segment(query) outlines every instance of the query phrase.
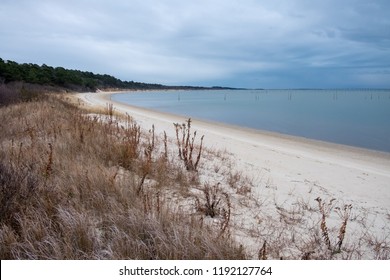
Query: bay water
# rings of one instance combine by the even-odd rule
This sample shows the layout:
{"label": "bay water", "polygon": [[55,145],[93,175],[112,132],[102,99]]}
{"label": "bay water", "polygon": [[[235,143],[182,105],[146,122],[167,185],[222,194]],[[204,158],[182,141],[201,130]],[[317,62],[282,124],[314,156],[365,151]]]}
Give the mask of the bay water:
{"label": "bay water", "polygon": [[178,122],[184,121],[184,117],[220,122],[255,129],[265,130],[280,133],[376,150],[390,152],[390,90],[377,90],[360,89],[356,90],[201,90],[145,91],[114,94],[112,100],[136,106],[163,112],[178,114],[183,116],[183,120],[178,120]]}

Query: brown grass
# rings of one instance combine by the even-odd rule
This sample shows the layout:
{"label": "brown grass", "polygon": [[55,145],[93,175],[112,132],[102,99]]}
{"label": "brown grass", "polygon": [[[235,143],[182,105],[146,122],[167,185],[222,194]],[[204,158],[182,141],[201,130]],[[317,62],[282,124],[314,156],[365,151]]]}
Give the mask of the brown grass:
{"label": "brown grass", "polygon": [[[248,258],[271,259],[359,259],[363,258],[390,259],[389,235],[378,236],[371,232],[365,215],[352,213],[352,206],[336,201],[312,197],[312,190],[303,198],[293,201],[272,201],[272,196],[279,186],[273,186],[267,178],[260,182],[247,178],[244,172],[235,169],[234,158],[229,157],[227,151],[210,150],[201,142],[196,146],[196,134],[191,132],[191,122],[176,126],[176,139],[167,138],[167,133],[156,135],[154,126],[145,131],[129,116],[120,116],[110,104],[103,110],[91,112],[76,108],[59,95],[43,95],[38,100],[0,107],[0,259],[241,259]],[[239,237],[242,245],[234,240]]]}
{"label": "brown grass", "polygon": [[157,138],[152,127],[151,132],[144,132],[129,118],[115,119],[113,107],[107,106],[110,122],[96,116],[90,116],[65,102],[59,97],[48,96],[43,100],[16,104],[0,108],[0,259],[9,259],[241,259],[246,257],[245,252],[227,236],[221,236],[199,220],[177,209],[167,202],[167,193],[162,187],[182,184],[177,179],[179,169],[167,159],[162,160],[157,152]]}

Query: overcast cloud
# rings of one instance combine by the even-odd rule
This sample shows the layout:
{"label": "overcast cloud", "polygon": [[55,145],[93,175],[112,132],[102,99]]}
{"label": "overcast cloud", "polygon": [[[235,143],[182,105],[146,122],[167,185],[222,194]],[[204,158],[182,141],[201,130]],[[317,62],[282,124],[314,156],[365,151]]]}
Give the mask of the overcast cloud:
{"label": "overcast cloud", "polygon": [[109,0],[75,0],[0,0],[0,57],[7,60],[50,65],[110,74],[124,80],[161,83],[171,85],[214,85],[261,88],[313,88],[359,87],[390,88],[390,0],[275,0],[271,1],[255,0],[199,0],[195,1],[163,0]]}

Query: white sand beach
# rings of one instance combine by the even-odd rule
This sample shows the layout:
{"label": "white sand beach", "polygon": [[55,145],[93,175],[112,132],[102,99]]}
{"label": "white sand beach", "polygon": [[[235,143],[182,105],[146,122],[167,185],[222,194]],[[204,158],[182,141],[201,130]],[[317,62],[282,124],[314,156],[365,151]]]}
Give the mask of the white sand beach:
{"label": "white sand beach", "polygon": [[[390,202],[390,154],[302,138],[202,121],[193,120],[192,127],[201,135],[205,135],[204,142],[205,146],[212,149],[226,150],[233,160],[236,168],[246,176],[254,180],[256,187],[252,191],[255,195],[272,204],[277,205],[285,209],[295,209],[298,200],[312,210],[318,208],[315,198],[320,197],[325,201],[335,200],[338,206],[349,204],[353,205],[353,214],[351,215],[346,240],[353,243],[354,236],[363,236],[365,231],[382,239],[389,242]],[[129,114],[144,128],[149,129],[154,123],[157,134],[166,131],[169,137],[175,137],[174,123],[183,123],[189,116],[179,116],[152,111],[110,101],[110,93],[84,93],[77,96],[81,101],[89,106],[101,106],[106,107],[108,103],[112,103],[116,111]],[[272,216],[278,211],[263,206],[262,211],[270,211],[265,215]],[[340,219],[335,213],[329,215],[336,225],[340,223]],[[313,224],[318,224],[320,220],[313,216]],[[241,211],[237,210],[237,216]]]}

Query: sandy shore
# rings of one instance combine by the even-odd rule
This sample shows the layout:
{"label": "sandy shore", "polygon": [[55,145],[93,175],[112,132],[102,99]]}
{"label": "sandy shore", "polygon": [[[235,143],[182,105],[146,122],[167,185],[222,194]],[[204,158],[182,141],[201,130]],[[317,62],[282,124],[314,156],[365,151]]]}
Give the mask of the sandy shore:
{"label": "sandy shore", "polygon": [[[390,212],[390,154],[296,137],[235,127],[216,123],[193,120],[193,128],[205,136],[205,143],[207,147],[225,150],[232,156],[236,164],[237,168],[266,185],[268,189],[272,189],[274,198],[282,204],[294,199],[303,198],[312,201],[318,196],[332,198],[353,205],[356,211],[365,211],[366,215],[371,217],[369,223],[379,232],[386,228],[389,222]],[[154,124],[158,133],[165,131],[174,138],[175,133],[173,123],[184,122],[186,117],[157,112],[110,101],[110,93],[85,93],[77,95],[84,103],[90,106],[106,106],[109,102],[113,103],[115,110],[131,115],[143,128],[148,129]],[[260,187],[257,194],[264,195],[266,190]]]}

